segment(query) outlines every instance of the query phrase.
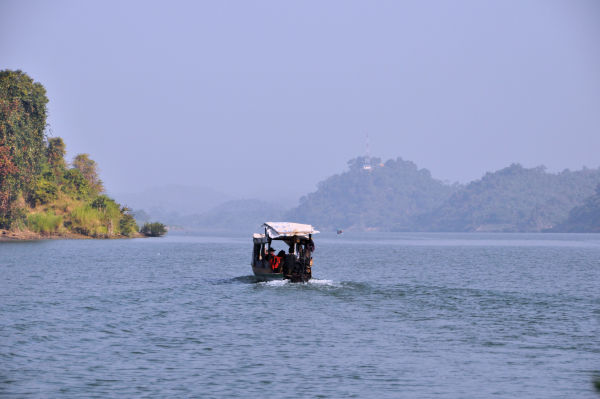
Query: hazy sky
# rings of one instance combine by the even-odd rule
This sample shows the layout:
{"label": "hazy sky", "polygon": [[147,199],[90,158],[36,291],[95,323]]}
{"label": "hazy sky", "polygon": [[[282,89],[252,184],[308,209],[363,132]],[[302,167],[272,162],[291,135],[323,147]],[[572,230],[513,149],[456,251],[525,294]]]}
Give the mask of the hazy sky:
{"label": "hazy sky", "polygon": [[386,159],[400,156],[428,169],[439,179],[465,182],[517,161],[527,166],[546,165],[552,171],[600,166],[600,1],[294,1],[163,1],[0,1],[0,69],[21,69],[48,88],[51,135],[64,137],[70,156],[85,151],[99,163],[103,179],[110,192],[129,192],[167,183],[207,186],[245,198],[296,195],[313,190],[319,180],[344,170],[348,159],[364,154],[366,132],[370,137],[372,155]]}

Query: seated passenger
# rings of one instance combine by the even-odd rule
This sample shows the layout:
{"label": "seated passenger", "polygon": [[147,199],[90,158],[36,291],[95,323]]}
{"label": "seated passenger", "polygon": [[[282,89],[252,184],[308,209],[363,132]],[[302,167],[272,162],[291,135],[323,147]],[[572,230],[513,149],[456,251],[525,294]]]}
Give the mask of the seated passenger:
{"label": "seated passenger", "polygon": [[275,251],[272,247],[271,249],[270,247],[269,252],[267,259],[274,273],[275,272],[279,272],[280,265],[282,260],[283,259],[279,257],[274,255]]}

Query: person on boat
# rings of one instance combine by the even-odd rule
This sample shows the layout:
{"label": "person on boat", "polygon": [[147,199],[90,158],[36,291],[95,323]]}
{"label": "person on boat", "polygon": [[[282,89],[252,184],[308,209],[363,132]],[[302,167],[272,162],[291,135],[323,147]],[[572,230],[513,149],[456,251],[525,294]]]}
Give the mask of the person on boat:
{"label": "person on boat", "polygon": [[271,248],[269,248],[267,259],[272,268],[273,272],[278,272],[281,262],[281,258],[277,256],[275,256],[275,249]]}
{"label": "person on boat", "polygon": [[277,256],[282,258],[285,257],[286,254],[284,250],[280,250],[277,255]]}

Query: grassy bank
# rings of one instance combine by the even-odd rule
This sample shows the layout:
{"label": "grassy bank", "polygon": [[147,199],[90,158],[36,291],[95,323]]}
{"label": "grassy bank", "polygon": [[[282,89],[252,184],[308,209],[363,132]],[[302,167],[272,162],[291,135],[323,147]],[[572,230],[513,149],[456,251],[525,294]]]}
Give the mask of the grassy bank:
{"label": "grassy bank", "polygon": [[126,208],[121,208],[114,200],[102,194],[90,200],[79,200],[60,193],[54,201],[31,208],[22,208],[24,213],[17,223],[9,230],[2,230],[1,236],[7,239],[30,239],[56,237],[75,238],[113,238],[140,237],[145,235],[139,233],[139,228]]}

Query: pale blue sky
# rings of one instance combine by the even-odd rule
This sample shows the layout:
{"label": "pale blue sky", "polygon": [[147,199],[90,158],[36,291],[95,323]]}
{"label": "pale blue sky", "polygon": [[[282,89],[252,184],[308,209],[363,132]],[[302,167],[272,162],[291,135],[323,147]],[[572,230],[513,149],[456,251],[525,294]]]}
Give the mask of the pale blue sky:
{"label": "pale blue sky", "polygon": [[65,139],[70,155],[86,151],[99,162],[106,185],[111,192],[130,192],[165,183],[181,183],[210,187],[241,197],[270,197],[275,186],[279,196],[297,195],[313,190],[319,180],[345,169],[346,160],[364,153],[365,132],[371,136],[371,154],[387,159],[401,156],[429,169],[439,179],[465,182],[517,161],[527,166],[546,165],[552,171],[600,166],[600,1],[233,1],[191,2],[105,1],[0,1],[0,69],[22,69],[48,89],[51,132]]}

